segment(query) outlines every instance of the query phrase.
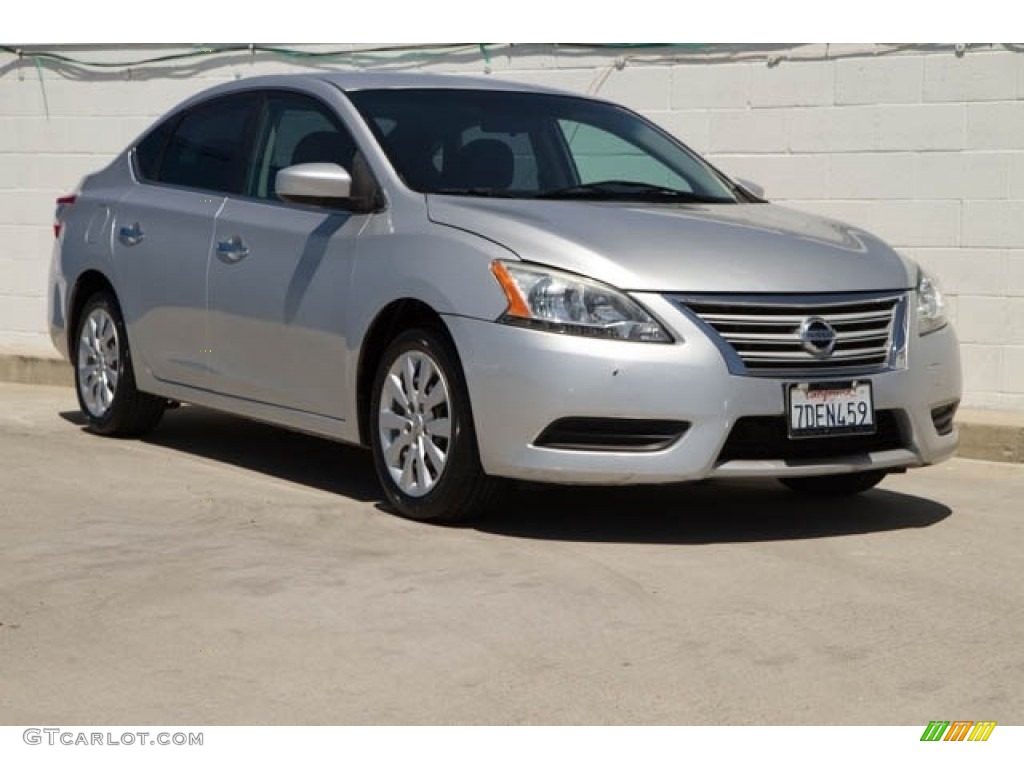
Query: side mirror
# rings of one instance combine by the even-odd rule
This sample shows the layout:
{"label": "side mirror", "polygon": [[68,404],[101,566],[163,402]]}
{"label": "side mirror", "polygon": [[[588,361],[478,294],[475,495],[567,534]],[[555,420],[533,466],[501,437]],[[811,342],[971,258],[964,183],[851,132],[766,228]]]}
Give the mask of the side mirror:
{"label": "side mirror", "polygon": [[765,197],[765,190],[763,186],[751,181],[737,178],[733,180],[746,191],[755,197],[763,200]]}
{"label": "side mirror", "polygon": [[305,163],[286,167],[278,172],[276,178],[276,194],[283,201],[319,205],[340,206],[351,198],[352,178],[342,166],[332,163]]}

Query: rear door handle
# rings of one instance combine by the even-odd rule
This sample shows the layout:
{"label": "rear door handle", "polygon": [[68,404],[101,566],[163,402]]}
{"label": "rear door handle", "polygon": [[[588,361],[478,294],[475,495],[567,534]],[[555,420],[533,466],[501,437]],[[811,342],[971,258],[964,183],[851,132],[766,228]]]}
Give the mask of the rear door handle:
{"label": "rear door handle", "polygon": [[136,222],[129,226],[121,226],[118,231],[118,238],[121,243],[126,246],[136,246],[144,240],[144,233],[141,228],[139,223]]}
{"label": "rear door handle", "polygon": [[236,235],[226,240],[218,241],[216,247],[216,255],[223,260],[230,263],[235,263],[245,258],[249,255],[249,250],[242,239]]}

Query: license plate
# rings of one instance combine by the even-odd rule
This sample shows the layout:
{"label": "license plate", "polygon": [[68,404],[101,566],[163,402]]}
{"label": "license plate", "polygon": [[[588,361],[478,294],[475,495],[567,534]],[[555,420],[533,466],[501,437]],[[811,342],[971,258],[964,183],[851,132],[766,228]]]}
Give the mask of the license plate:
{"label": "license plate", "polygon": [[846,381],[842,382],[818,382],[790,384],[786,388],[789,438],[798,438],[858,434],[873,434],[876,430],[871,381]]}

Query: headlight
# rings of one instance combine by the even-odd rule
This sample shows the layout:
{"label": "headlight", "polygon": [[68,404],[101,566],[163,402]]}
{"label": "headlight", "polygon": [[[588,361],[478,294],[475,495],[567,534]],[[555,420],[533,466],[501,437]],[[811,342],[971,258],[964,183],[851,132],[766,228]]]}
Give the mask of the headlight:
{"label": "headlight", "polygon": [[935,278],[920,270],[917,288],[917,326],[919,335],[924,335],[940,329],[947,325],[946,303],[940,288]]}
{"label": "headlight", "polygon": [[628,296],[610,287],[589,279],[547,268],[519,263],[496,261],[490,267],[505,293],[509,304],[500,321],[562,333],[601,338],[658,343],[672,343],[673,339],[664,328]]}

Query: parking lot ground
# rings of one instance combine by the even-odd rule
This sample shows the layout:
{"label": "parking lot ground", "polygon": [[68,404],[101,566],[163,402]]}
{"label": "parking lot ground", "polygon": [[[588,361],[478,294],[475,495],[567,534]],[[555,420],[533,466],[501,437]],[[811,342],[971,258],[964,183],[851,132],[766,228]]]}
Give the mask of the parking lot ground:
{"label": "parking lot ground", "polygon": [[508,493],[501,509],[471,528],[440,528],[409,522],[386,513],[366,452],[196,408],[170,411],[160,429],[144,442],[99,438],[83,431],[71,389],[0,384],[0,724],[310,724],[393,723],[925,724],[932,719],[1024,721],[1024,466],[960,460],[894,477],[859,499],[828,503],[800,499],[771,482],[712,482],[666,488],[608,489],[520,487]]}

